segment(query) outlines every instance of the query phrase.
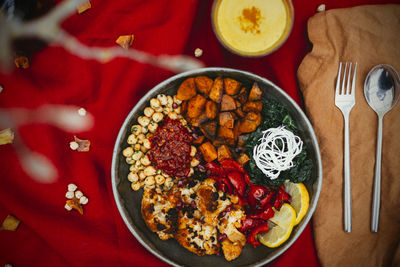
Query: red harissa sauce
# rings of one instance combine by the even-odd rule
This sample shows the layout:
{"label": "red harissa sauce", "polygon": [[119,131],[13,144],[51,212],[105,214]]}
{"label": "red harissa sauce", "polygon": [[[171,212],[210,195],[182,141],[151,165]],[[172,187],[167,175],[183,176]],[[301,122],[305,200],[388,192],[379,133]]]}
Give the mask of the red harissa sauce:
{"label": "red harissa sauce", "polygon": [[172,177],[176,176],[177,178],[187,177],[190,171],[190,162],[192,158],[190,155],[191,147],[191,143],[193,139],[192,135],[189,132],[178,120],[172,120],[167,115],[162,123],[157,129],[155,133],[149,139],[151,143],[151,148],[149,154],[149,159],[157,168],[162,170]]}

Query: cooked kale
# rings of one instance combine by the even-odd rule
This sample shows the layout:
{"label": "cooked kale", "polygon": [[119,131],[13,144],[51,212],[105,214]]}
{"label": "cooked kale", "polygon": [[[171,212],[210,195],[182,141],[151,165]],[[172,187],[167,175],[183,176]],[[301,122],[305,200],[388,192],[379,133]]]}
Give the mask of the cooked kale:
{"label": "cooked kale", "polygon": [[282,104],[275,100],[271,99],[266,99],[263,104],[263,108],[261,112],[263,120],[258,128],[247,138],[246,143],[247,155],[249,156],[250,160],[245,167],[251,178],[251,182],[261,185],[270,185],[279,186],[283,184],[287,179],[295,183],[303,182],[310,178],[313,166],[313,162],[308,157],[306,144],[304,142],[303,144],[302,152],[293,159],[294,167],[280,173],[279,177],[273,180],[269,179],[265,175],[257,166],[253,157],[253,149],[257,144],[259,140],[262,136],[262,132],[270,128],[275,128],[284,125],[286,129],[291,131],[296,135],[298,130],[296,124],[287,110]]}

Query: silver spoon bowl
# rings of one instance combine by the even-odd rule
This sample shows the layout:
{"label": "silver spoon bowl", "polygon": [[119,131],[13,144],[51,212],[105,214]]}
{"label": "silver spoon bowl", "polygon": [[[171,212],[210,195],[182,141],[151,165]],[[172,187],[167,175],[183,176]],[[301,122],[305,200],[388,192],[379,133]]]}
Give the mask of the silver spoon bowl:
{"label": "silver spoon bowl", "polygon": [[399,99],[399,95],[400,79],[398,74],[392,66],[384,64],[380,64],[371,69],[366,78],[364,86],[364,94],[367,101],[373,110],[377,113],[378,117],[377,146],[376,153],[375,174],[373,195],[372,208],[371,231],[376,233],[378,230],[380,205],[381,169],[382,138],[383,116],[395,106]]}

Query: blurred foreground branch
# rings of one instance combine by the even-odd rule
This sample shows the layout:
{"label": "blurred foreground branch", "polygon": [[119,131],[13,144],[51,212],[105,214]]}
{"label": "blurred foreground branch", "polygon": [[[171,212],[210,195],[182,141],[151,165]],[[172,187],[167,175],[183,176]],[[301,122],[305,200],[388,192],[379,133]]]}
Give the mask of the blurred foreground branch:
{"label": "blurred foreground branch", "polygon": [[154,65],[177,73],[203,67],[203,63],[195,58],[183,55],[163,55],[157,56],[141,51],[134,49],[124,49],[120,47],[111,47],[107,48],[95,47],[90,47],[82,43],[61,28],[62,21],[76,12],[76,7],[86,0],[65,0],[56,6],[46,14],[34,20],[25,22],[16,17],[8,17],[2,12],[0,12],[0,66],[6,71],[12,69],[12,58],[13,52],[12,47],[12,43],[15,39],[24,38],[37,38],[44,41],[50,45],[62,47],[71,53],[85,59],[93,59],[105,63],[115,58],[119,57],[128,58],[143,63]]}

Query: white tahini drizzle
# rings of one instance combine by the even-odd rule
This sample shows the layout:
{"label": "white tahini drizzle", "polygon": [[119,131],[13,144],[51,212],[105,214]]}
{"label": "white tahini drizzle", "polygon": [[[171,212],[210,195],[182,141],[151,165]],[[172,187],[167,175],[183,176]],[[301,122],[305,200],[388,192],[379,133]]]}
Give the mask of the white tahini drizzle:
{"label": "white tahini drizzle", "polygon": [[[272,180],[277,178],[281,172],[290,168],[293,167],[293,159],[301,152],[303,143],[301,139],[282,126],[277,128],[271,128],[263,131],[263,135],[259,140],[260,143],[253,148],[253,157],[258,168],[268,177]],[[281,144],[281,147],[278,145]]]}

